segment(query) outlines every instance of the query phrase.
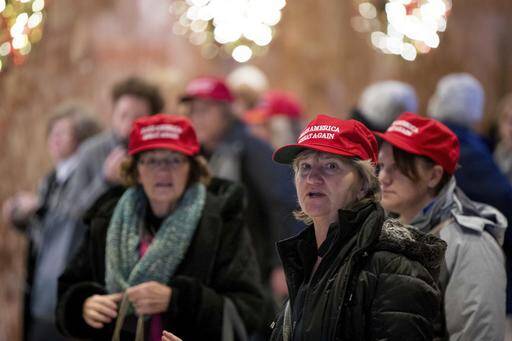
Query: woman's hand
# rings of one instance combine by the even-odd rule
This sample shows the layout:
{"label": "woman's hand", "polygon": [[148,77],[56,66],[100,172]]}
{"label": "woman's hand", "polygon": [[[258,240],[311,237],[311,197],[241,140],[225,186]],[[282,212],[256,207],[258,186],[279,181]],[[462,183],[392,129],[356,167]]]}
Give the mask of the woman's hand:
{"label": "woman's hand", "polygon": [[86,299],[83,305],[83,317],[86,323],[90,326],[97,329],[103,328],[104,325],[110,323],[113,319],[117,317],[117,311],[118,309],[117,304],[123,297],[122,293],[114,293],[116,294],[102,295],[94,295]]}
{"label": "woman's hand", "polygon": [[155,281],[150,281],[128,288],[126,291],[128,298],[134,307],[138,315],[152,315],[162,313],[168,309],[172,294],[172,289],[169,287]]}
{"label": "woman's hand", "polygon": [[183,340],[178,337],[169,332],[165,331],[163,331],[162,337],[161,341],[181,341]]}

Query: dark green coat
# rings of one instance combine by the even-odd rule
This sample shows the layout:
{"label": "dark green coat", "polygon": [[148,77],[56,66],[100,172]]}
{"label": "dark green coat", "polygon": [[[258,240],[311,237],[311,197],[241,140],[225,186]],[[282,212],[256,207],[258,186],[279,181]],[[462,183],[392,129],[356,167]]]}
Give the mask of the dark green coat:
{"label": "dark green coat", "polygon": [[[436,283],[446,244],[435,236],[427,235],[405,227],[395,220],[384,221],[385,214],[380,205],[371,203],[351,210],[340,210],[338,224],[331,225],[327,239],[327,249],[314,275],[310,278],[311,269],[318,254],[308,256],[306,250],[316,249],[314,230],[312,225],[297,236],[279,243],[278,247],[287,279],[290,299],[286,314],[283,312],[275,325],[272,340],[416,340],[433,340],[435,323],[439,318],[441,306],[441,295]],[[297,321],[293,321],[295,301],[299,292],[303,293],[302,317],[299,321],[300,328],[294,330]],[[283,337],[283,328],[285,333],[289,338]]]}

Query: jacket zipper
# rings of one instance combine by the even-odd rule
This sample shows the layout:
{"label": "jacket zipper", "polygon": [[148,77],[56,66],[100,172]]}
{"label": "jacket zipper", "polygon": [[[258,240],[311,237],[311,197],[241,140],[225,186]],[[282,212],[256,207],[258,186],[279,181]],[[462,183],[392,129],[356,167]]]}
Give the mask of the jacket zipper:
{"label": "jacket zipper", "polygon": [[364,258],[368,253],[365,249],[359,249],[352,254],[349,259],[347,274],[343,285],[342,294],[343,299],[342,299],[340,308],[338,312],[334,329],[334,336],[336,336],[338,332],[338,325],[339,327],[338,321],[341,321],[343,311],[345,306],[352,301],[353,297],[353,292],[351,292],[349,298],[345,299],[349,285],[349,284],[352,279],[353,272],[356,265],[356,263],[360,262],[362,257],[358,255],[362,254]]}

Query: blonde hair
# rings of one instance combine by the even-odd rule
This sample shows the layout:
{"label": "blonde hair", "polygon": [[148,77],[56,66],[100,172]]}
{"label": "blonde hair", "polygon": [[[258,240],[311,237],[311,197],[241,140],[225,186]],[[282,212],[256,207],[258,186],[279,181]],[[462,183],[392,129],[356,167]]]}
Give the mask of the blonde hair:
{"label": "blonde hair", "polygon": [[[353,168],[359,176],[359,181],[351,188],[353,191],[353,199],[346,207],[340,207],[340,209],[347,209],[363,203],[378,203],[381,199],[380,185],[376,173],[376,169],[370,160],[361,160],[332,154],[332,156],[341,160]],[[298,163],[304,158],[313,154],[318,154],[322,152],[307,150],[300,153],[293,161],[292,165],[296,179],[298,168]],[[297,220],[301,221],[308,225],[312,223],[312,218],[307,215],[301,208],[293,212],[294,216]],[[362,196],[357,195],[358,192],[363,192]]]}

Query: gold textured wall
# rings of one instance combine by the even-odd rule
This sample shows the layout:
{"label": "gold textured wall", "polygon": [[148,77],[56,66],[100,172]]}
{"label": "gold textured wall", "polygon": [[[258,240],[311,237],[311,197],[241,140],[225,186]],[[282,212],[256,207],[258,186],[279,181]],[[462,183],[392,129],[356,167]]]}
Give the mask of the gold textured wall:
{"label": "gold textured wall", "polygon": [[[64,99],[77,98],[90,103],[102,122],[108,122],[110,109],[109,86],[126,75],[137,74],[157,82],[162,88],[168,101],[168,111],[173,111],[176,97],[186,80],[196,75],[210,73],[225,74],[237,65],[231,60],[204,61],[199,55],[199,51],[184,38],[172,34],[172,19],[167,12],[168,0],[47,0],[48,12],[43,39],[33,49],[25,65],[0,73],[0,197],[0,202],[19,189],[35,189],[38,181],[50,166],[46,156],[44,136],[46,122],[52,107]],[[321,112],[342,116],[355,102],[362,89],[372,81],[386,79],[402,79],[416,87],[423,108],[439,77],[450,72],[468,71],[474,74],[484,85],[488,100],[486,104],[487,118],[491,119],[498,98],[512,89],[512,2],[508,0],[454,0],[446,32],[442,34],[439,48],[411,63],[375,52],[370,46],[367,35],[354,32],[350,25],[350,17],[356,13],[352,2],[343,0],[289,0],[278,27],[279,31],[266,56],[255,61],[269,76],[271,85],[295,91],[303,101],[310,114]],[[25,240],[0,224],[0,340],[18,340]]]}

